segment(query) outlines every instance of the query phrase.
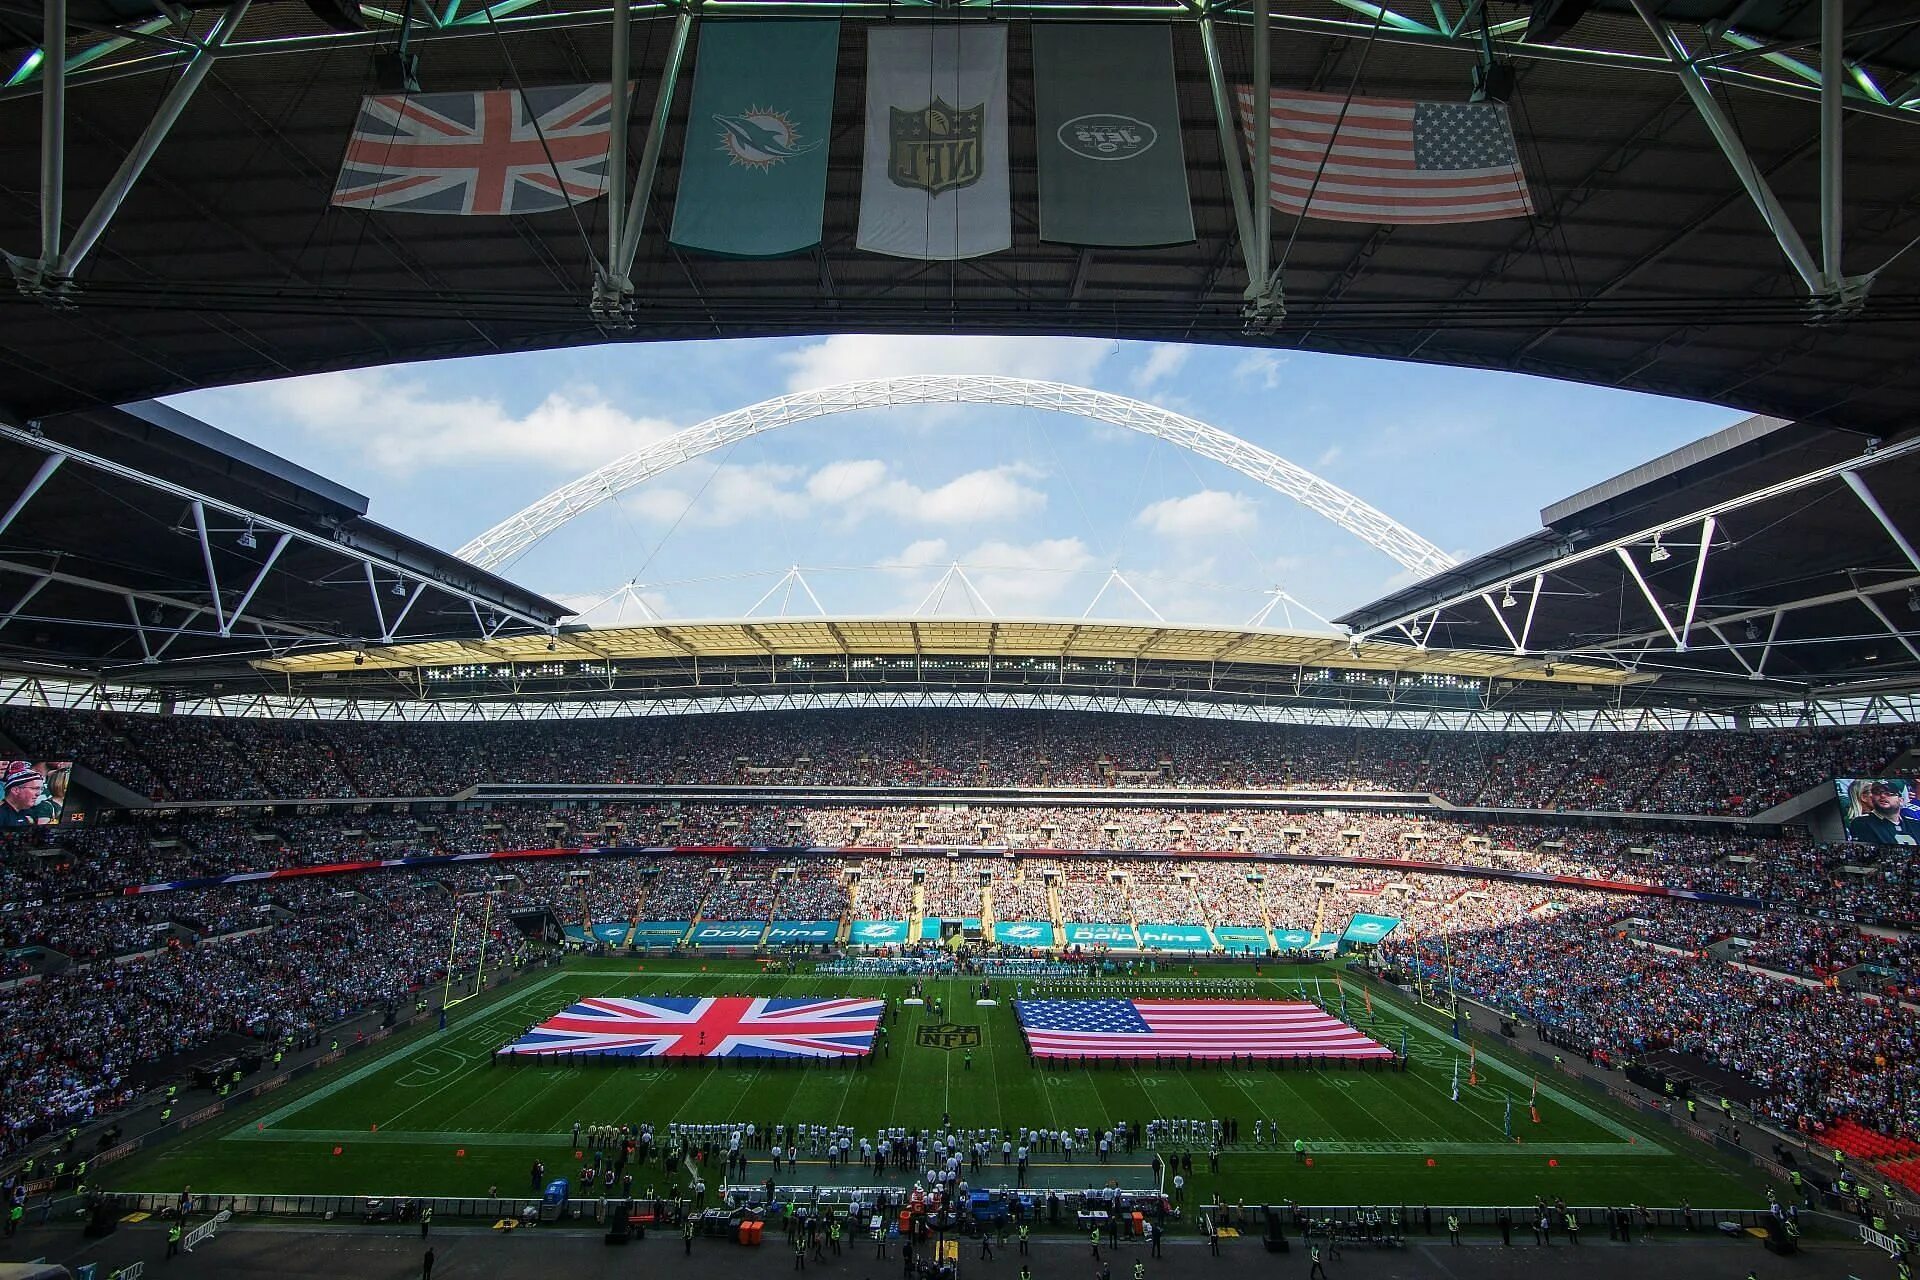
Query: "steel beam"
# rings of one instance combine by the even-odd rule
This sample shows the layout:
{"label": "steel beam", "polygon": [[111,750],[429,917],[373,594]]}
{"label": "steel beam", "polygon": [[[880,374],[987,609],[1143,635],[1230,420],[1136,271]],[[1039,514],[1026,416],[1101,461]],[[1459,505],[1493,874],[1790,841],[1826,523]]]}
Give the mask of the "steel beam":
{"label": "steel beam", "polygon": [[631,197],[625,202],[620,240],[607,267],[606,283],[624,297],[632,292],[631,276],[653,183],[667,132],[679,74],[696,17],[697,6],[691,2],[675,19],[647,134],[631,190]]}
{"label": "steel beam", "polygon": [[1256,256],[1258,234],[1242,161],[1238,129],[1228,84],[1218,46],[1216,20],[1204,12],[1198,21],[1222,156],[1222,173],[1232,205],[1249,291],[1254,290],[1263,279]]}
{"label": "steel beam", "polygon": [[1689,52],[1667,24],[1651,8],[1650,0],[1632,0],[1633,6],[1669,60],[1673,70],[1720,149],[1811,296],[1820,296],[1828,291],[1827,283],[1801,236],[1749,154],[1743,140],[1691,60]]}
{"label": "steel beam", "polygon": [[20,513],[65,461],[64,457],[56,454],[45,459],[19,495],[0,517],[0,533],[4,533]]}
{"label": "steel beam", "polygon": [[1821,0],[1820,97],[1821,157],[1820,203],[1824,285],[1828,292],[1838,292],[1844,280],[1842,266],[1843,234],[1843,156],[1844,22],[1843,0]]}
{"label": "steel beam", "polygon": [[631,34],[631,0],[615,0],[611,43],[611,106],[607,198],[607,259],[610,264],[617,259],[621,243],[626,195],[627,143],[630,118]]}
{"label": "steel beam", "polygon": [[42,278],[54,272],[61,255],[64,182],[66,60],[65,53],[67,0],[45,0],[43,38],[41,193],[41,247],[39,266]]}
{"label": "steel beam", "polygon": [[1874,517],[1916,570],[1920,570],[1920,553],[1892,520],[1856,469],[1842,472],[1843,479],[1859,500]]}
{"label": "steel beam", "polygon": [[1272,207],[1270,194],[1271,166],[1271,32],[1268,0],[1254,0],[1253,19],[1252,93],[1253,151],[1254,240],[1248,294],[1265,289],[1270,272]]}
{"label": "steel beam", "polygon": [[229,636],[233,626],[237,625],[257,592],[266,580],[281,554],[291,540],[291,535],[283,532],[279,536],[250,585],[235,607],[231,615],[227,617],[221,625],[221,636]]}
{"label": "steel beam", "polygon": [[205,502],[195,498],[191,505],[210,595],[216,615],[216,621],[222,631],[226,630],[226,624],[220,586],[212,554],[205,512]]}
{"label": "steel beam", "polygon": [[220,47],[244,18],[252,0],[234,0],[207,38],[203,47],[190,58],[184,71],[158,107],[106,188],[102,191],[69,244],[56,257],[52,274],[58,282],[70,279],[103,234],[182,113],[212,69]]}

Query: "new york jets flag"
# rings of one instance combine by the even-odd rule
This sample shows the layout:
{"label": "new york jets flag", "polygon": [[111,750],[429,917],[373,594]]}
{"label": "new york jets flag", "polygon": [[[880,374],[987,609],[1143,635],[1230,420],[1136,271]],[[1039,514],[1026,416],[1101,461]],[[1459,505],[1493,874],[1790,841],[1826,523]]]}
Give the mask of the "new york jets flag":
{"label": "new york jets flag", "polygon": [[839,30],[837,20],[714,22],[703,24],[671,237],[676,246],[734,257],[772,257],[804,251],[821,240]]}
{"label": "new york jets flag", "polygon": [[1170,27],[1133,24],[1035,24],[1033,36],[1040,235],[1046,241],[1092,246],[1154,246],[1193,242],[1194,235],[1175,88]]}
{"label": "new york jets flag", "polygon": [[1005,27],[944,25],[877,28],[869,34],[865,149],[857,248],[874,253],[925,260],[969,259],[1012,247],[1007,145],[1007,69]]}

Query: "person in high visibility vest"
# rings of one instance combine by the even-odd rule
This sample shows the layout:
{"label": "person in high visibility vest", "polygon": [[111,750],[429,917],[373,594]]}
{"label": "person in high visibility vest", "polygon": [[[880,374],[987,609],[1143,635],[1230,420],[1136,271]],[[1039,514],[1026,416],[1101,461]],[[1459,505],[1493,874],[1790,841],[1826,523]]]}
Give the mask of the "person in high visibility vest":
{"label": "person in high visibility vest", "polygon": [[165,1257],[169,1259],[180,1253],[183,1234],[181,1226],[176,1223],[169,1226],[167,1234],[167,1247]]}
{"label": "person in high visibility vest", "polygon": [[1459,1246],[1462,1242],[1460,1232],[1460,1219],[1456,1213],[1449,1213],[1446,1218],[1446,1227],[1451,1245]]}

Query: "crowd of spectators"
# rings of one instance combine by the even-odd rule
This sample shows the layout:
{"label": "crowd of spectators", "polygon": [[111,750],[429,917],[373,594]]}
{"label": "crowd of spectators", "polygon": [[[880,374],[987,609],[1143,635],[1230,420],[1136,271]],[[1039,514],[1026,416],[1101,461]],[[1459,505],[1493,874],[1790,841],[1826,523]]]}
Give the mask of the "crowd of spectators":
{"label": "crowd of spectators", "polygon": [[0,731],[36,758],[68,758],[157,800],[310,800],[361,797],[446,797],[481,782],[1146,787],[1434,792],[1456,804],[1519,808],[1703,814],[1754,814],[1832,777],[1872,775],[1916,742],[1905,725],[1795,730],[1614,733],[1489,733],[1259,725],[1111,714],[998,711],[853,711],[485,724],[381,724],[66,712],[11,707],[0,711]]}
{"label": "crowd of spectators", "polygon": [[[1803,914],[1904,925],[1920,922],[1920,852],[1902,846],[1820,845],[1803,838],[1695,828],[1611,829],[1564,819],[1517,825],[1417,812],[1071,805],[846,807],[742,804],[438,806],[422,814],[333,812],[316,815],[134,816],[89,825],[0,835],[0,902],[41,900],[194,877],[409,856],[588,846],[792,846],[830,849],[897,848],[911,864],[911,879],[897,887],[881,882],[906,875],[895,860],[869,857],[862,902],[907,910],[920,886],[928,914],[971,917],[982,914],[980,873],[1040,877],[1035,865],[982,864],[946,856],[946,850],[1042,850],[1240,853],[1321,859],[1409,860],[1456,867],[1561,875],[1734,895]],[[1257,898],[1241,876],[1196,872],[1205,912],[1246,916]],[[734,854],[740,884],[718,902],[748,894],[754,872]],[[701,904],[678,887],[672,891],[690,913]],[[1123,861],[1096,877],[1104,883],[1131,864]],[[1045,899],[1044,882],[1023,890],[1035,902]],[[761,874],[760,897],[778,887]],[[1016,918],[996,903],[996,917]]]}
{"label": "crowd of spectators", "polygon": [[[0,1155],[39,1134],[100,1115],[130,1100],[154,1065],[243,1039],[273,1048],[288,1038],[306,1038],[359,1012],[398,1009],[454,966],[471,968],[482,936],[470,927],[458,948],[452,947],[454,900],[442,884],[406,875],[357,877],[350,890],[310,884],[275,886],[271,905],[260,903],[257,886],[181,895],[178,901],[111,905],[135,911],[125,922],[196,919],[204,931],[171,930],[165,944],[114,961],[81,955],[71,967],[15,981],[0,1000]],[[494,961],[511,962],[526,944],[497,921],[493,929]]]}

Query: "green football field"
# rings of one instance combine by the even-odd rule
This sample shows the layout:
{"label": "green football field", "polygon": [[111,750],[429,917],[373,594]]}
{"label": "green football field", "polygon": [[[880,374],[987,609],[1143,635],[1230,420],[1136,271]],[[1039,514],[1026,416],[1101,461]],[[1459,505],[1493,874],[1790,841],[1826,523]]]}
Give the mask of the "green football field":
{"label": "green football field", "polygon": [[[935,1022],[930,1006],[902,1007],[890,1033],[891,1052],[861,1068],[803,1066],[494,1063],[494,1050],[575,1000],[596,995],[907,995],[909,980],[805,974],[768,975],[734,962],[598,960],[537,972],[492,997],[455,1006],[448,1026],[364,1055],[196,1128],[177,1141],[103,1170],[111,1190],[165,1192],[190,1184],[200,1193],[417,1195],[525,1197],[536,1157],[552,1177],[575,1174],[573,1123],[851,1124],[862,1134],[886,1125],[992,1127],[1092,1128],[1125,1119],[1236,1117],[1243,1141],[1225,1150],[1218,1176],[1198,1157],[1188,1195],[1302,1203],[1522,1203],[1544,1193],[1576,1203],[1636,1203],[1724,1208],[1762,1204],[1760,1184],[1680,1145],[1672,1131],[1599,1102],[1590,1092],[1542,1078],[1538,1124],[1526,1113],[1533,1068],[1482,1050],[1477,1085],[1467,1087],[1466,1054],[1435,1020],[1376,995],[1371,1017],[1350,982],[1349,1018],[1397,1050],[1404,1032],[1413,1066],[1405,1073],[1334,1069],[1038,1068],[1029,1062],[1010,1003],[977,1008],[972,980],[932,979],[926,994],[943,999],[945,1023],[978,1029],[970,1066],[965,1050],[916,1043]],[[1147,1184],[1147,1151],[1099,1167],[1083,1157],[1035,1156],[1033,1185]],[[1256,995],[1291,999],[1316,970],[1294,970],[1256,983]],[[635,1192],[685,1179],[654,1166],[638,1173]],[[1256,1118],[1280,1129],[1282,1146],[1255,1147],[1251,1141]],[[820,1163],[782,1181],[843,1182]],[[1311,1144],[1312,1165],[1298,1161],[1290,1148],[1296,1135]],[[1450,1100],[1454,1061],[1461,1061],[1461,1100]],[[1208,976],[1251,976],[1251,969],[1208,968]],[[756,1182],[771,1171],[761,1156],[749,1171]],[[1515,1139],[1503,1131],[1509,1095]]]}

